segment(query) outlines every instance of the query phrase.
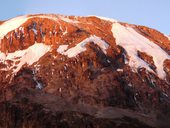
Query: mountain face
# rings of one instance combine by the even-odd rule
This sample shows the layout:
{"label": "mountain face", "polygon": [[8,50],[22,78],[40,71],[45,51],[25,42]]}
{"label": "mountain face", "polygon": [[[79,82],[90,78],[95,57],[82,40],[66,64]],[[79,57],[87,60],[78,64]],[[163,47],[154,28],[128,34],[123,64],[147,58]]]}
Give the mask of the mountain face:
{"label": "mountain face", "polygon": [[170,98],[170,41],[169,37],[153,29],[143,26],[129,24],[106,18],[94,16],[84,17],[56,15],[30,15],[17,17],[0,23],[0,118],[0,127],[15,128],[52,128],[56,127],[69,128],[107,128],[111,127],[118,128],[166,128],[170,127]]}

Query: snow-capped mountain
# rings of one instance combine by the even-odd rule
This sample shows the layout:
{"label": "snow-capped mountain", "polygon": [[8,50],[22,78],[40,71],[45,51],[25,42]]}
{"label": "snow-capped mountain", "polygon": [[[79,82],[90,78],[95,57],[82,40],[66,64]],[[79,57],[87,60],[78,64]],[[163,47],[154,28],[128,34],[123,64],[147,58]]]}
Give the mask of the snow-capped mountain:
{"label": "snow-capped mountain", "polygon": [[[77,112],[72,104],[81,105],[85,106],[78,112],[88,114],[93,117],[98,117],[102,120],[104,118],[111,118],[113,122],[112,126],[116,127],[113,115],[106,115],[108,111],[99,109],[102,106],[108,109],[108,107],[117,107],[121,113],[125,109],[131,109],[136,111],[131,112],[127,111],[122,113],[130,119],[135,118],[140,121],[127,124],[134,128],[133,123],[137,125],[150,127],[169,126],[164,119],[164,126],[158,118],[151,117],[157,115],[151,114],[154,110],[162,113],[165,107],[170,106],[169,102],[170,88],[170,41],[169,37],[153,29],[144,26],[134,25],[117,21],[117,20],[96,16],[81,17],[75,16],[51,15],[30,15],[17,17],[0,23],[0,86],[2,94],[0,101],[4,101],[4,90],[5,92],[5,100],[14,106],[24,113],[24,109],[20,107],[24,104],[26,111],[32,105],[25,105],[22,100],[23,96],[30,103],[41,105],[46,108],[51,112],[62,110],[54,108],[59,97],[60,98],[73,106],[71,108],[63,107],[67,110]],[[148,117],[135,116],[139,114],[133,112],[139,112],[151,118],[148,122],[143,121]],[[93,114],[94,107],[89,107],[85,105],[96,106],[97,115]],[[19,106],[13,103],[17,100],[19,101]],[[124,120],[121,124],[125,127],[124,122],[130,122]],[[67,122],[71,128],[74,126]],[[23,88],[29,89],[25,92]],[[111,112],[116,112],[111,108]],[[117,118],[124,119],[120,117],[115,116]],[[170,111],[167,107],[166,111]],[[167,115],[162,114],[163,117]],[[4,123],[2,120],[0,124]],[[19,125],[24,125],[20,123]],[[41,127],[40,125],[36,127]]]}
{"label": "snow-capped mountain", "polygon": [[170,40],[170,36],[168,36],[169,41]]}

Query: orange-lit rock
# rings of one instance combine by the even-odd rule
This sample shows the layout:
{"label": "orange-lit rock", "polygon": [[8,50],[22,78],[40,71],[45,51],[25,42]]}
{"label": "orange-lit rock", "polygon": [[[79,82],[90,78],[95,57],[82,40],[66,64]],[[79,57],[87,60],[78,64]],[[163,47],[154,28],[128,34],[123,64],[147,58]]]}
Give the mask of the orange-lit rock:
{"label": "orange-lit rock", "polygon": [[[20,27],[10,31],[1,39],[0,48],[0,116],[0,127],[24,127],[28,128],[33,127],[68,127],[72,128],[77,127],[104,128],[113,127],[118,128],[122,127],[139,128],[141,127],[146,128],[157,127],[168,128],[170,119],[170,103],[169,99],[170,93],[170,58],[164,61],[163,66],[166,77],[164,79],[160,78],[157,69],[153,55],[137,50],[136,56],[151,69],[149,70],[143,67],[139,67],[134,70],[128,63],[132,56],[127,54],[128,53],[124,47],[117,44],[116,40],[112,31],[112,24],[118,21],[108,21],[98,17],[93,16],[89,17],[81,17],[54,15],[44,15],[29,15],[27,21],[20,25]],[[132,28],[138,33],[158,46],[167,54],[167,59],[170,55],[170,42],[165,35],[153,29],[143,26],[133,25],[119,22],[123,26],[128,26]],[[46,45],[35,45],[36,43]],[[16,70],[20,65],[20,70]],[[1,25],[6,22],[0,22]],[[45,46],[40,49],[39,46]],[[44,54],[40,53],[44,50]],[[36,61],[32,60],[34,57]]]}

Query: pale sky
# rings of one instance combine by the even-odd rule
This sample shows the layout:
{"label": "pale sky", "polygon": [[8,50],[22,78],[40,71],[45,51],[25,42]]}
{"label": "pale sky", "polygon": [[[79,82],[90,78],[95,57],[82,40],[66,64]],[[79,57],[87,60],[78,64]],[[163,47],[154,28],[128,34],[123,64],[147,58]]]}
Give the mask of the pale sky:
{"label": "pale sky", "polygon": [[157,29],[163,33],[170,35],[170,0],[2,0],[0,4],[0,20],[3,20],[15,17],[19,15],[29,14],[42,13],[52,13],[57,14],[74,15],[85,16],[92,15],[96,15],[115,19],[123,22],[127,22],[133,24],[137,24],[146,26]]}

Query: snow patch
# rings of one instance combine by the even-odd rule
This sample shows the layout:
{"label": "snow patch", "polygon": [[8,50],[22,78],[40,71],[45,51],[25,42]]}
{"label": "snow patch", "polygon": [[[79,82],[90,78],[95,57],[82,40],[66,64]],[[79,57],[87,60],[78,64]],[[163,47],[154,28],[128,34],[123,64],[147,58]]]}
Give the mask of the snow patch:
{"label": "snow patch", "polygon": [[36,16],[31,16],[33,17],[37,18],[35,17],[41,18],[45,18],[50,19],[56,21],[60,19],[61,20],[65,22],[72,23],[79,23],[79,21],[70,19],[65,16],[61,15],[40,15]]}
{"label": "snow patch", "polygon": [[123,72],[123,69],[118,69],[115,71],[122,72]]}
{"label": "snow patch", "polygon": [[112,22],[119,22],[117,20],[113,19],[100,16],[97,16],[93,15],[93,16],[98,18],[104,20]]}
{"label": "snow patch", "polygon": [[170,40],[170,36],[168,36],[169,42]]}
{"label": "snow patch", "polygon": [[63,16],[59,16],[60,19],[66,22],[71,23],[79,23],[79,21],[69,19],[69,18]]}
{"label": "snow patch", "polygon": [[51,15],[36,15],[34,16],[29,16],[32,18],[40,18],[44,19],[44,18],[56,21],[57,20],[58,20],[57,16]]}
{"label": "snow patch", "polygon": [[36,84],[36,88],[39,89],[43,89],[43,84],[38,81],[35,75],[35,71],[33,71],[33,80],[34,80]]}
{"label": "snow patch", "polygon": [[91,36],[88,38],[87,38],[81,42],[79,43],[74,47],[73,47],[62,53],[60,54],[67,55],[69,58],[74,57],[75,57],[82,52],[86,51],[86,47],[85,47],[87,43],[93,42],[100,47],[105,54],[106,54],[106,50],[109,46],[106,42],[101,39],[101,38],[94,35],[92,36]]}
{"label": "snow patch", "polygon": [[23,34],[24,32],[24,27],[19,27],[19,32],[20,30]]}
{"label": "snow patch", "polygon": [[[18,28],[29,19],[34,18],[45,18],[56,21],[59,20],[59,19],[69,23],[79,23],[78,21],[74,20],[72,20],[64,16],[60,15],[37,15],[33,16],[20,16],[9,20],[0,25],[0,39],[3,39],[5,35],[9,32]],[[35,34],[38,32],[34,29],[32,29]]]}
{"label": "snow patch", "polygon": [[153,71],[145,61],[138,57],[137,52],[138,51],[144,52],[153,57],[153,60],[156,67],[157,68],[156,71],[158,75],[158,77],[164,79],[166,76],[166,74],[163,68],[163,64],[166,59],[170,59],[170,56],[162,49],[157,45],[148,39],[141,35],[132,28],[127,26],[127,27],[124,26],[118,23],[113,23],[112,28],[112,33],[116,40],[116,44],[122,46],[126,51],[129,57],[129,61],[128,63],[132,69],[136,70],[137,69],[141,67],[143,67],[147,69],[148,71],[153,72]]}
{"label": "snow patch", "polygon": [[19,16],[21,17],[17,17],[9,20],[0,25],[0,39],[4,39],[2,38],[9,32],[13,30],[14,30],[19,27],[29,19],[29,17],[25,16]]}
{"label": "snow patch", "polygon": [[0,62],[3,62],[4,61],[6,57],[4,53],[0,51]]}
{"label": "snow patch", "polygon": [[134,86],[130,83],[127,85],[130,87]]}
{"label": "snow patch", "polygon": [[[163,35],[168,38],[169,42],[170,40],[170,36],[165,34]],[[161,43],[162,43],[162,42],[161,41]]]}
{"label": "snow patch", "polygon": [[37,31],[35,28],[30,29],[33,31],[36,36],[38,32]]}
{"label": "snow patch", "polygon": [[66,29],[63,33],[63,36],[67,34],[68,33],[67,28]]}
{"label": "snow patch", "polygon": [[60,45],[57,50],[58,53],[62,54],[68,49],[68,45]]}
{"label": "snow patch", "polygon": [[[17,73],[21,68],[24,64],[32,65],[35,61],[36,62],[44,55],[49,51],[50,51],[51,47],[42,43],[35,43],[35,44],[24,50],[16,51],[13,53],[8,53],[6,56],[4,53],[0,53],[0,61],[2,62],[6,62],[4,61],[10,60],[14,62],[14,63],[14,65],[11,67],[9,68],[11,69],[15,67],[17,68],[15,69],[13,69],[13,73]],[[15,64],[16,62],[20,62],[17,64]],[[7,68],[6,70],[8,70]]]}

